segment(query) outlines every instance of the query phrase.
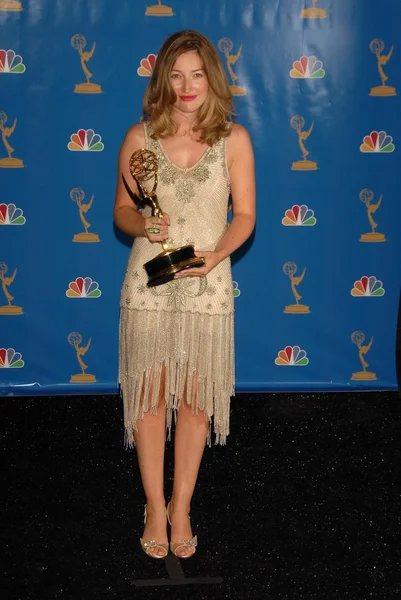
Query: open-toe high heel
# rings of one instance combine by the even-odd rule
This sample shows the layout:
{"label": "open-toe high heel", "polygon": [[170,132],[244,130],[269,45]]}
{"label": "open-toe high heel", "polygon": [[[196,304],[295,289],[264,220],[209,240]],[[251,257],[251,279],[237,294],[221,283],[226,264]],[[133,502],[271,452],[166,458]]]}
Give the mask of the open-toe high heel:
{"label": "open-toe high heel", "polygon": [[[164,543],[158,542],[154,540],[145,540],[142,538],[140,538],[140,544],[142,549],[146,554],[152,558],[158,559],[162,559],[166,557],[168,553],[169,549],[168,543]],[[150,551],[153,549],[159,549],[163,550],[163,554],[157,554]],[[144,517],[144,523],[146,526],[147,514],[147,508],[145,504]]]}
{"label": "open-toe high heel", "polygon": [[[170,541],[170,550],[176,557],[184,559],[192,557],[195,554],[197,545],[198,545],[197,536],[192,537],[194,538],[189,539],[189,538],[181,541],[175,542]],[[184,555],[177,554],[177,552],[180,548],[184,548],[191,551],[188,554]],[[166,511],[168,521],[171,527],[170,510],[170,503],[169,501]]]}

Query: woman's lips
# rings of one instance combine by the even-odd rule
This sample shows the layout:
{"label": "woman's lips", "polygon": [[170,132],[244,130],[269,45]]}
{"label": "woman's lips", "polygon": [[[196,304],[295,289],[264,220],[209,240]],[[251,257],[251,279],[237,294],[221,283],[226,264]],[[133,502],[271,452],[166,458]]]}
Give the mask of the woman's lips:
{"label": "woman's lips", "polygon": [[186,101],[191,101],[197,98],[195,97],[197,96],[179,96],[181,100]]}

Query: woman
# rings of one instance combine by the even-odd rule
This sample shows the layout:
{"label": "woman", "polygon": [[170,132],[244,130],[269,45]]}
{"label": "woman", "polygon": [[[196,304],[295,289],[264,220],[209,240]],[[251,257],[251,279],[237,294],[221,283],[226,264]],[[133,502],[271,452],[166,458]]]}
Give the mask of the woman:
{"label": "woman", "polygon": [[[216,443],[224,444],[229,431],[229,407],[234,388],[233,294],[229,256],[252,234],[255,218],[255,194],[253,153],[248,133],[242,126],[231,124],[232,98],[222,65],[213,46],[204,36],[194,30],[173,34],[161,48],[144,100],[145,121],[129,129],[121,148],[114,217],[117,227],[135,238],[121,294],[120,349],[119,377],[124,403],[124,417],[127,443],[136,447],[146,500],[145,525],[141,545],[146,554],[161,559],[168,553],[167,518],[172,526],[170,548],[180,559],[194,555],[197,543],[190,526],[190,505],[205,444],[210,443],[213,429]],[[154,151],[158,159],[158,199],[164,214],[163,218],[151,217],[148,208],[139,213],[127,193],[121,175],[137,190],[129,171],[129,159],[136,150],[144,148]],[[193,243],[198,257],[204,257],[204,266],[179,272],[170,283],[148,288],[143,264],[161,252],[160,242],[167,239],[171,248]],[[173,494],[166,511],[163,480],[165,431],[170,435],[173,413],[175,418]],[[233,217],[231,224],[227,225],[227,209],[230,190],[232,195]]]}

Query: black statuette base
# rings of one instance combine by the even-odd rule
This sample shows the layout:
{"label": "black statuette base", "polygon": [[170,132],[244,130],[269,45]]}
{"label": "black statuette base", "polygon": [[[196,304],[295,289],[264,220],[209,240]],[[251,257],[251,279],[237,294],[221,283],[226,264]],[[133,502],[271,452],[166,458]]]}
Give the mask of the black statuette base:
{"label": "black statuette base", "polygon": [[161,253],[153,259],[144,264],[148,277],[148,287],[161,285],[170,281],[174,278],[175,273],[194,267],[202,267],[204,264],[204,259],[200,257],[196,257],[193,245],[188,245],[176,249],[172,249]]}

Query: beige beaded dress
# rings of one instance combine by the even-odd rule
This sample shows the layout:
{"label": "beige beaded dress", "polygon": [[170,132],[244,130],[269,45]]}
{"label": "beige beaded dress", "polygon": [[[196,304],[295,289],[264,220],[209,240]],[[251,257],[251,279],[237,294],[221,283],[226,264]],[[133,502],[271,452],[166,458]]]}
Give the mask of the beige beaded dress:
{"label": "beige beaded dress", "polygon": [[[209,423],[208,445],[215,433],[215,443],[225,444],[229,429],[230,398],[234,392],[233,293],[230,258],[223,260],[205,277],[187,277],[154,287],[147,287],[147,276],[143,265],[162,251],[161,245],[142,237],[134,240],[121,293],[119,364],[119,382],[123,399],[126,442],[129,446],[135,445],[133,435],[137,420],[143,418],[143,412],[156,413],[163,365],[165,366],[165,403],[167,411],[166,432],[170,439],[172,416],[184,401],[192,405],[193,412],[204,410]],[[156,153],[159,162],[157,194],[162,211],[170,215],[169,247],[177,247],[191,243],[198,250],[213,251],[227,228],[227,210],[230,185],[226,159],[226,138],[222,138],[206,151],[195,165],[186,169],[174,165],[167,156],[159,140],[152,139],[150,124],[144,123],[146,147]],[[143,210],[144,217],[150,215],[150,207]],[[141,391],[145,397],[141,403]]]}

